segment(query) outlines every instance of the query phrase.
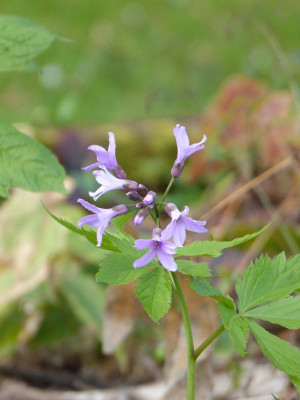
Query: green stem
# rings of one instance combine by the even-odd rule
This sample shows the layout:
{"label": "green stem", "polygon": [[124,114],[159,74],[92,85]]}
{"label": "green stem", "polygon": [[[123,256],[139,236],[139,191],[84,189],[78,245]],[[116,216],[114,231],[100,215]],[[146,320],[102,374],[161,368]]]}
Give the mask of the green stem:
{"label": "green stem", "polygon": [[[174,182],[175,178],[173,177],[172,177],[169,183],[161,200],[160,203],[162,203],[165,201],[166,197],[168,194]],[[163,204],[161,204],[159,208],[158,207],[159,214],[163,206]]]}
{"label": "green stem", "polygon": [[218,329],[213,332],[200,346],[194,351],[194,356],[196,360],[204,350],[220,335],[225,329],[224,325],[221,325]]}
{"label": "green stem", "polygon": [[186,302],[184,296],[177,274],[174,272],[172,272],[172,275],[178,297],[180,303],[183,320],[185,330],[187,349],[187,400],[194,400],[195,396],[195,374],[196,358],[194,355],[194,348],[192,331],[191,327],[191,323],[188,311]]}

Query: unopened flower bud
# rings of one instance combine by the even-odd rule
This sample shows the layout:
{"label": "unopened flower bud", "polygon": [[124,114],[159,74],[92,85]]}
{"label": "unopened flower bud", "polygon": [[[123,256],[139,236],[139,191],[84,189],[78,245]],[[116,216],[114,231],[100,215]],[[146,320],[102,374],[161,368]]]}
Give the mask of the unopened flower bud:
{"label": "unopened flower bud", "polygon": [[145,196],[143,200],[144,204],[148,205],[152,204],[155,200],[157,196],[155,192],[153,191],[149,191],[147,195]]}
{"label": "unopened flower bud", "polygon": [[141,197],[140,196],[137,192],[133,191],[129,191],[131,192],[127,192],[126,195],[130,200],[135,201],[139,201]]}
{"label": "unopened flower bud", "polygon": [[146,205],[142,202],[138,202],[136,205],[136,208],[144,208],[145,206]]}
{"label": "unopened flower bud", "polygon": [[129,211],[127,206],[123,204],[122,204],[112,207],[112,211],[113,210],[119,213],[117,214],[119,215],[123,215],[128,213],[128,211]]}
{"label": "unopened flower bud", "polygon": [[134,219],[134,225],[136,226],[140,225],[147,216],[148,214],[148,210],[149,209],[145,208],[140,210],[139,211],[136,215]]}
{"label": "unopened flower bud", "polygon": [[137,182],[131,181],[127,181],[126,184],[123,185],[123,188],[127,191],[125,192],[136,191],[138,187],[138,186]]}
{"label": "unopened flower bud", "polygon": [[112,171],[115,175],[117,178],[122,179],[126,179],[126,175],[123,169],[118,165],[117,167],[112,170]]}
{"label": "unopened flower bud", "polygon": [[147,195],[148,191],[147,187],[141,184],[139,184],[138,187],[137,192],[143,197],[145,197]]}

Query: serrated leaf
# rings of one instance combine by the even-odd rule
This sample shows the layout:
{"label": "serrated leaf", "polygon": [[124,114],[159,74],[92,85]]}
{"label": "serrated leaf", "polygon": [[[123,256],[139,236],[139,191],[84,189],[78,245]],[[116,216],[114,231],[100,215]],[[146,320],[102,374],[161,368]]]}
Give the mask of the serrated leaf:
{"label": "serrated leaf", "polygon": [[139,257],[136,256],[118,253],[113,253],[109,254],[102,260],[100,269],[96,275],[96,281],[105,283],[113,285],[121,285],[126,284],[137,279],[141,276],[152,267],[155,267],[154,263],[144,267],[135,269],[133,266],[133,262]]}
{"label": "serrated leaf", "polygon": [[268,332],[263,328],[259,325],[253,321],[247,319],[247,322],[260,347],[265,355],[276,367],[291,376],[295,376],[296,378],[300,378],[300,350],[286,342]]}
{"label": "serrated leaf", "polygon": [[251,261],[250,265],[243,274],[242,278],[238,278],[236,286],[236,291],[238,295],[238,301],[240,313],[243,314],[248,310],[271,301],[275,301],[286,297],[300,286],[300,255],[292,257],[287,261],[286,261],[284,253],[282,253],[272,259],[267,256],[262,256],[253,263]]}
{"label": "serrated leaf", "polygon": [[48,149],[41,144],[25,135],[6,123],[0,121],[0,195],[3,197],[8,197],[10,187],[17,187],[34,192],[53,191],[62,193],[66,193],[63,183],[65,176],[65,172],[63,168],[59,163],[56,156]]}
{"label": "serrated leaf", "polygon": [[21,17],[6,15],[2,15],[0,18],[0,71],[4,71],[26,69],[30,61],[49,47],[50,45],[56,37],[56,36],[35,23]]}
{"label": "serrated leaf", "polygon": [[158,267],[151,271],[145,274],[139,279],[137,284],[135,288],[135,292],[138,299],[139,299],[150,318],[155,322],[156,322],[166,314],[170,306],[171,300],[172,291],[171,284],[169,277],[166,271],[163,267]]}
{"label": "serrated leaf", "polygon": [[122,231],[118,231],[116,232],[107,232],[106,235],[108,240],[117,248],[119,252],[122,252],[126,254],[130,254],[136,256],[137,259],[141,254],[141,252],[136,250],[134,247],[135,240],[132,236]]}
{"label": "serrated leaf", "polygon": [[231,241],[196,241],[186,246],[181,248],[177,248],[177,255],[186,256],[194,256],[219,257],[224,249],[228,248],[233,247],[240,244],[250,240],[258,236],[268,228],[270,223],[257,232],[250,234],[248,234],[240,238],[237,238]]}
{"label": "serrated leaf", "polygon": [[235,305],[233,300],[230,296],[226,295],[225,295],[216,288],[206,281],[201,279],[192,278],[190,282],[190,288],[196,292],[198,294],[205,297],[209,297],[213,298],[218,301],[225,304],[229,307],[235,309]]}
{"label": "serrated leaf", "polygon": [[[81,228],[76,227],[75,225],[65,219],[63,219],[54,215],[54,214],[50,212],[48,208],[42,203],[43,206],[48,214],[57,222],[69,230],[80,235],[84,237],[91,243],[96,246],[97,242],[96,232],[89,229]],[[100,249],[105,250],[113,251],[115,252],[119,252],[118,248],[114,246],[110,240],[107,236],[107,233],[104,232],[102,242]]]}
{"label": "serrated leaf", "polygon": [[123,230],[125,225],[132,217],[134,213],[135,212],[129,212],[129,213],[115,217],[111,220],[112,225],[118,230]]}
{"label": "serrated leaf", "polygon": [[204,278],[211,278],[212,276],[208,263],[204,262],[198,263],[192,261],[184,260],[177,260],[176,262],[178,267],[178,271],[186,275],[187,275]]}
{"label": "serrated leaf", "polygon": [[243,314],[244,316],[258,319],[271,322],[285,327],[289,329],[300,329],[300,296],[290,297],[259,307],[250,310]]}
{"label": "serrated leaf", "polygon": [[235,309],[231,308],[224,304],[220,303],[218,305],[219,312],[223,323],[232,344],[237,353],[243,357],[247,356],[246,350],[249,333],[249,328],[246,322],[237,313]]}
{"label": "serrated leaf", "polygon": [[[90,324],[96,327],[99,339],[101,337],[102,319],[101,319],[104,303],[104,289],[94,281],[94,277],[82,272],[73,269],[68,272],[70,276],[62,276],[60,287],[63,295],[68,302],[74,314],[85,324]],[[69,273],[72,272],[72,275]]]}

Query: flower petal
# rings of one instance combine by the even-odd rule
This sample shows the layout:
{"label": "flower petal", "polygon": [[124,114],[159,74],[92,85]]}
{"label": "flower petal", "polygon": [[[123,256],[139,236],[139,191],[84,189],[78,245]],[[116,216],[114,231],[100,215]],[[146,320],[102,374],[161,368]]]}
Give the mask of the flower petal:
{"label": "flower petal", "polygon": [[133,264],[134,268],[139,268],[144,266],[151,262],[156,255],[156,252],[152,247],[149,251],[140,258],[136,260],[135,260]]}
{"label": "flower petal", "polygon": [[152,240],[150,239],[139,239],[135,241],[135,243],[134,247],[137,249],[142,250],[147,248],[150,247]]}
{"label": "flower petal", "polygon": [[174,243],[175,243],[177,247],[182,247],[185,241],[186,237],[186,233],[185,226],[182,222],[181,219],[177,221],[176,222],[176,226],[173,231],[173,235]]}
{"label": "flower petal", "polygon": [[174,222],[175,221],[171,221],[167,226],[161,233],[161,236],[163,240],[167,240],[171,238],[173,236]]}
{"label": "flower petal", "polygon": [[98,167],[99,165],[98,161],[97,163],[92,164],[88,166],[81,168],[83,171],[87,171]]}
{"label": "flower petal", "polygon": [[101,209],[97,207],[82,199],[78,199],[77,202],[79,203],[85,208],[90,211],[94,213],[98,213],[101,212]]}
{"label": "flower petal", "polygon": [[181,219],[186,229],[193,232],[199,233],[203,233],[207,232],[207,229],[203,227],[206,225],[206,221],[198,221],[191,219],[193,218],[185,217],[181,217]]}
{"label": "flower petal", "polygon": [[107,222],[106,226],[102,226],[98,228],[97,233],[97,247],[101,247],[103,235],[105,229],[108,225],[108,224]]}
{"label": "flower petal", "polygon": [[178,124],[177,124],[175,128],[173,130],[177,145],[178,153],[178,157],[176,158],[180,158],[181,154],[183,153],[185,149],[189,147],[189,138],[185,127]]}
{"label": "flower petal", "polygon": [[77,223],[79,228],[80,228],[85,224],[90,226],[97,227],[99,226],[99,219],[97,215],[95,214],[91,215],[88,215],[80,219],[79,219]]}
{"label": "flower petal", "polygon": [[174,260],[173,256],[170,255],[165,253],[161,250],[159,249],[157,252],[157,257],[160,262],[164,268],[168,270],[173,272],[177,270],[177,265],[175,261]]}
{"label": "flower petal", "polygon": [[113,132],[108,132],[109,137],[109,141],[108,152],[115,157],[116,150],[116,146],[115,137]]}
{"label": "flower petal", "polygon": [[176,253],[176,246],[175,244],[168,241],[163,241],[165,242],[161,242],[160,249],[164,252],[168,254],[172,255]]}

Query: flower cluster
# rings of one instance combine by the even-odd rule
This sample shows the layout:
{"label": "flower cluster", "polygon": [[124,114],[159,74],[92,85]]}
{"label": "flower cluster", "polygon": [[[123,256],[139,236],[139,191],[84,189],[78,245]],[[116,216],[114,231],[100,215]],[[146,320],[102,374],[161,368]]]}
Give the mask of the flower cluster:
{"label": "flower cluster", "polygon": [[[114,134],[109,131],[109,145],[107,150],[100,146],[94,145],[87,148],[95,153],[97,162],[81,169],[85,171],[94,169],[93,174],[100,187],[94,192],[88,192],[95,202],[105,193],[112,190],[123,190],[127,198],[135,203],[130,205],[121,204],[109,209],[103,209],[89,203],[82,199],[77,200],[81,205],[92,213],[82,218],[78,222],[79,228],[85,224],[97,228],[97,247],[101,246],[103,234],[112,218],[128,213],[131,206],[137,211],[134,220],[134,225],[140,225],[149,213],[159,226],[159,216],[162,206],[171,220],[164,230],[157,227],[153,230],[152,239],[147,240],[139,239],[135,241],[135,248],[141,250],[151,248],[144,255],[133,263],[133,268],[139,268],[146,265],[156,257],[163,267],[170,271],[177,271],[177,266],[173,256],[176,252],[176,247],[183,247],[186,237],[186,231],[201,233],[208,232],[205,227],[206,221],[197,221],[187,216],[190,210],[187,206],[181,212],[174,203],[157,203],[157,195],[142,184],[126,179],[126,174],[119,165],[116,158],[116,146]],[[204,148],[204,144],[207,139],[205,135],[200,142],[190,145],[188,136],[184,126],[177,125],[173,130],[177,145],[177,157],[171,171],[172,181],[180,176],[186,159],[192,154]],[[173,238],[173,242],[168,241]]]}

